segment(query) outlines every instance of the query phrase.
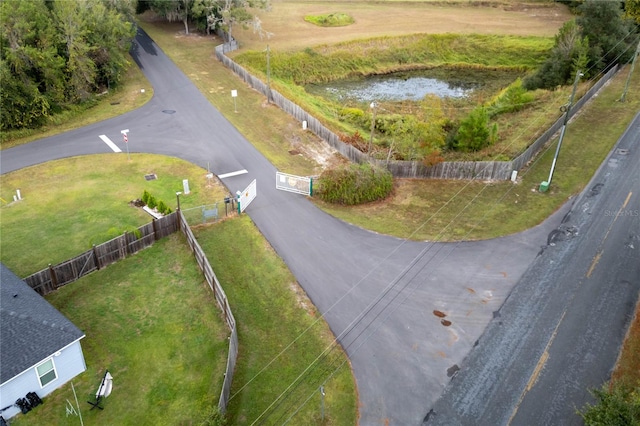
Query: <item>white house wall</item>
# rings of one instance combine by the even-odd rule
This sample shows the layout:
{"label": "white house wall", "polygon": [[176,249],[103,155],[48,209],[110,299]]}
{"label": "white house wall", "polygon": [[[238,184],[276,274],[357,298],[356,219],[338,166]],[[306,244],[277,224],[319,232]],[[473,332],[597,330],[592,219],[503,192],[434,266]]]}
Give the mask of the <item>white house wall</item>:
{"label": "white house wall", "polygon": [[[41,398],[43,398],[75,377],[86,370],[86,366],[79,339],[65,348],[60,350],[59,355],[51,355],[54,362],[57,378],[43,387],[41,387],[35,367],[35,365],[15,377],[0,385],[0,409],[15,403],[20,398],[24,398],[28,392],[34,392]],[[6,419],[10,418],[19,413],[20,409],[15,405],[0,414]],[[48,358],[41,360],[45,362]]]}

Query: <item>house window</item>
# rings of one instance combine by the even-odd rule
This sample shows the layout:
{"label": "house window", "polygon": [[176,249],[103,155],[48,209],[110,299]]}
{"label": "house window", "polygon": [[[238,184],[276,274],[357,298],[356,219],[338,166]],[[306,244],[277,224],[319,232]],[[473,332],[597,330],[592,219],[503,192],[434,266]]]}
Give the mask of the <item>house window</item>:
{"label": "house window", "polygon": [[56,373],[54,364],[53,359],[50,359],[36,367],[36,370],[40,381],[41,387],[43,387],[57,378],[57,374]]}

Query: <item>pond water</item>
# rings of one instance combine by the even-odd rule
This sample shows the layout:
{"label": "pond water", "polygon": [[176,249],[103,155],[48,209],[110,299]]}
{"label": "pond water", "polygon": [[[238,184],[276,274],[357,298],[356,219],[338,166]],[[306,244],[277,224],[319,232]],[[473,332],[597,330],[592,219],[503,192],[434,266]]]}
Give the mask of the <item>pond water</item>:
{"label": "pond water", "polygon": [[449,81],[413,73],[393,73],[395,74],[371,76],[365,79],[333,81],[329,83],[309,85],[305,88],[308,92],[340,102],[369,102],[377,100],[396,101],[410,100],[417,101],[423,98],[427,95],[432,94],[440,97],[461,98],[467,97],[480,84],[472,81]]}
{"label": "pond water", "polygon": [[[503,72],[498,72],[499,76],[493,75],[489,72],[450,72],[450,77],[441,72],[434,72],[434,70],[427,70],[378,75],[356,80],[343,80],[320,84],[307,85],[305,88],[307,92],[342,103],[368,103],[374,101],[419,101],[429,94],[444,98],[467,98],[477,90],[491,84],[491,80],[501,79],[505,77]],[[510,72],[508,80],[513,81],[515,74]]]}

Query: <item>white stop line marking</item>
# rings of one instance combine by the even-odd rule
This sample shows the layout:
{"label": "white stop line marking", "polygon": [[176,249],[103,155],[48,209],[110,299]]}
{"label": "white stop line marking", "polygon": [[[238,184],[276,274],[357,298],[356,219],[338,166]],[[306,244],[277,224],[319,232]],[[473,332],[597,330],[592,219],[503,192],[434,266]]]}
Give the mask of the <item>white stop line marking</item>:
{"label": "white stop line marking", "polygon": [[244,170],[241,170],[224,174],[218,176],[218,178],[222,179],[225,178],[239,175],[248,173],[248,171],[243,169]]}
{"label": "white stop line marking", "polygon": [[113,143],[106,135],[99,135],[100,139],[104,142],[115,152],[122,152],[120,148]]}

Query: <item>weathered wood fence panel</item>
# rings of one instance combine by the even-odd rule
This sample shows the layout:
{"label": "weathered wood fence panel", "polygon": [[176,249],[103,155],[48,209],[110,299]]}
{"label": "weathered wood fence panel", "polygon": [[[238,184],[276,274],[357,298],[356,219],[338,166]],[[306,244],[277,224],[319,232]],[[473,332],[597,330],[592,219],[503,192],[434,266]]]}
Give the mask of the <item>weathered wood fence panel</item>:
{"label": "weathered wood fence panel", "polygon": [[139,233],[126,233],[106,242],[96,246],[74,258],[42,270],[23,279],[27,284],[43,296],[90,273],[123,259],[151,245],[157,240],[177,231],[177,215],[173,213],[138,228]]}
{"label": "weathered wood fence panel", "polygon": [[56,288],[54,284],[52,279],[52,275],[49,268],[47,268],[33,274],[25,278],[24,281],[32,288],[41,295],[45,295],[55,290]]}
{"label": "weathered wood fence panel", "polygon": [[[340,140],[339,137],[300,107],[269,87],[238,64],[225,55],[226,51],[235,50],[227,45],[215,48],[217,59],[239,76],[242,80],[261,93],[280,108],[300,122],[306,122],[309,130],[327,143],[352,162],[361,163],[369,161],[388,168],[394,177],[405,178],[462,179],[497,180],[505,180],[510,179],[512,171],[519,171],[547,144],[562,125],[563,117],[559,118],[547,131],[512,161],[452,162],[444,162],[429,167],[418,161],[392,161],[370,160],[367,155]],[[581,98],[577,101],[572,109],[571,115],[575,114],[618,70],[617,65],[604,76]]]}

